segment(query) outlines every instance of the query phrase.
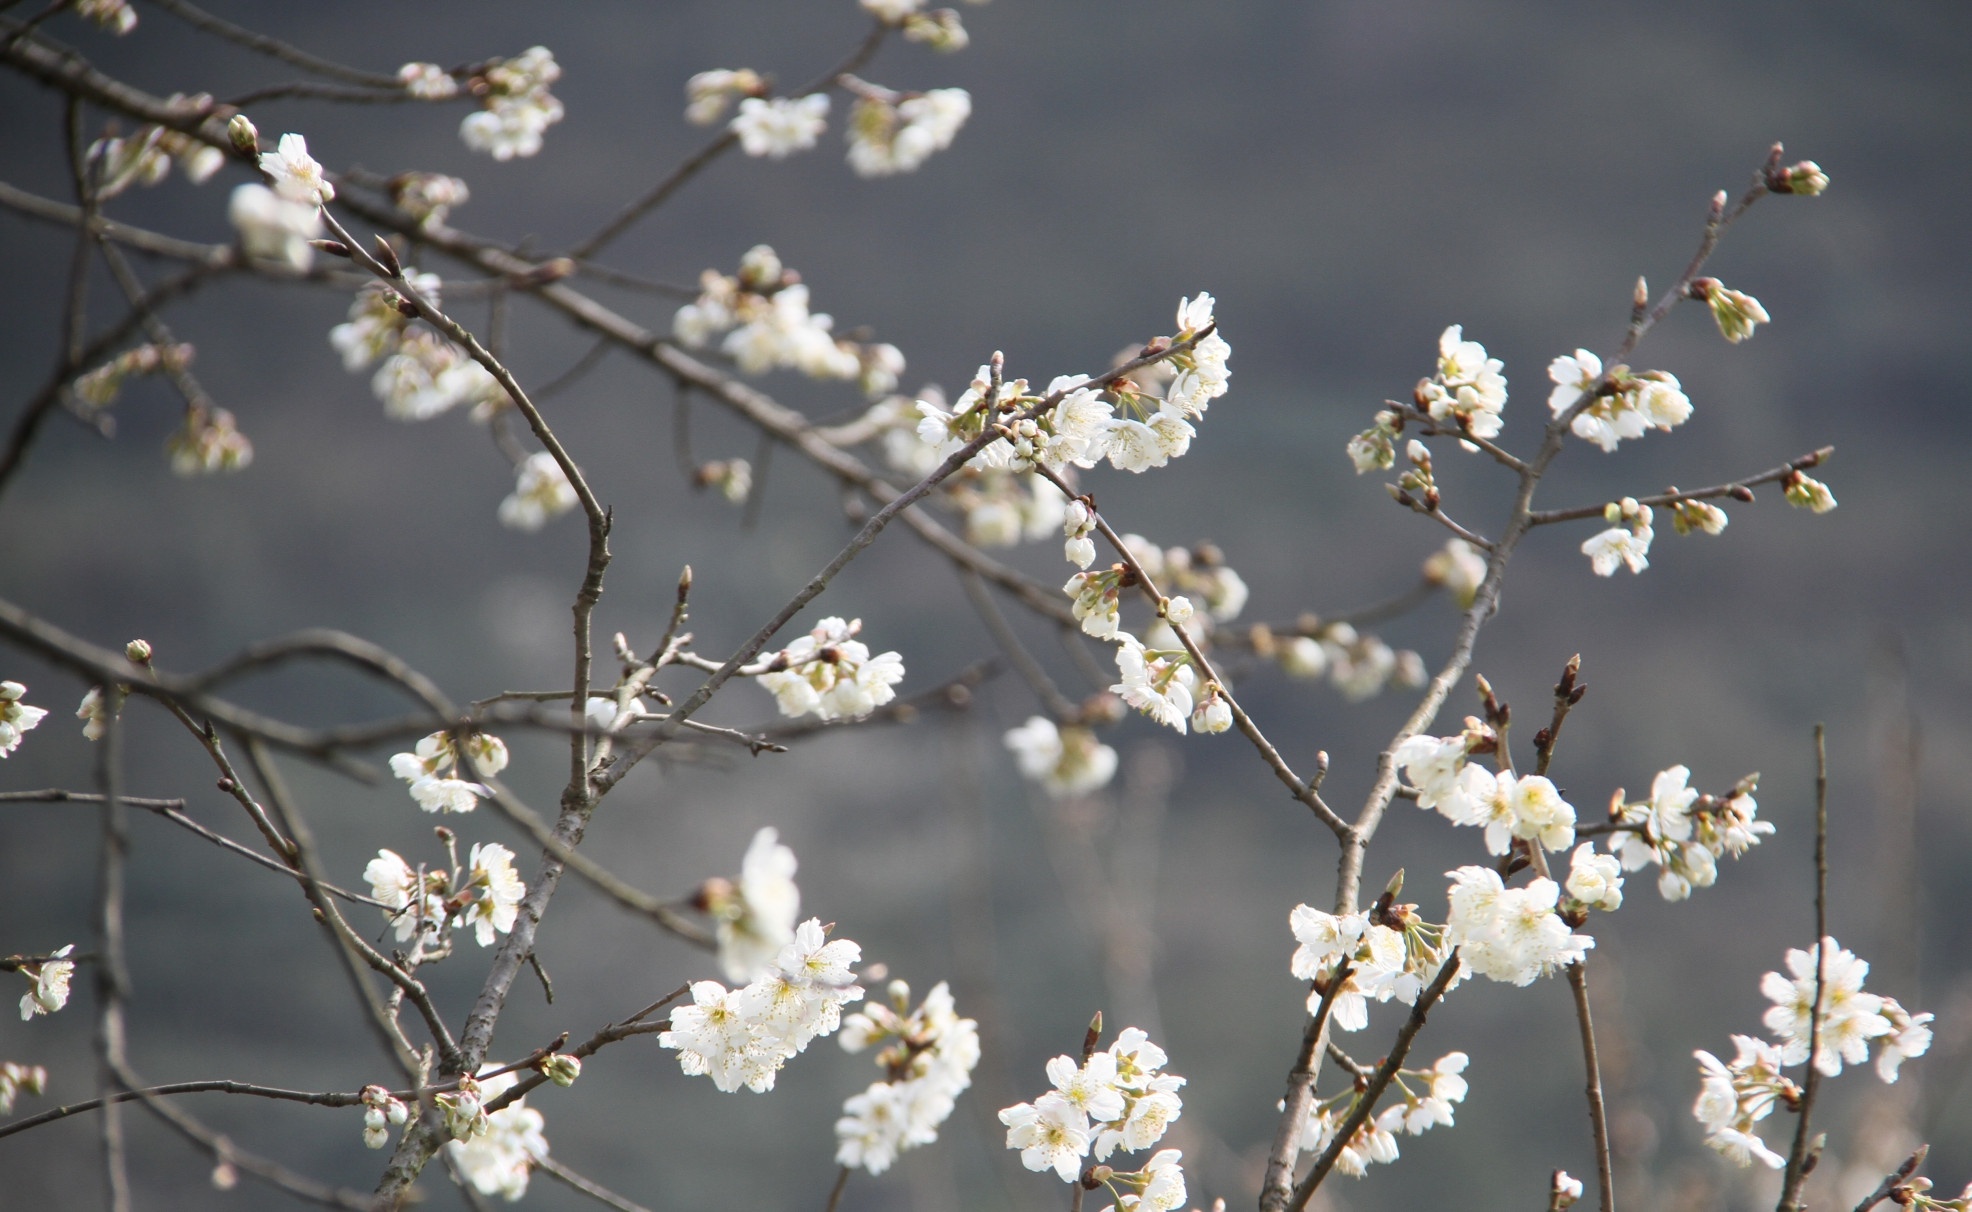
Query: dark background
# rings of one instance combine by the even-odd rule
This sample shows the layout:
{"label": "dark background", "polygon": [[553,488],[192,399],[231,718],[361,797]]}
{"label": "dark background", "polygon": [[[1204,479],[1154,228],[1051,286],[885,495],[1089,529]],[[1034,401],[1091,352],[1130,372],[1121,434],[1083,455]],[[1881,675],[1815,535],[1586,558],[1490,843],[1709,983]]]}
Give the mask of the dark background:
{"label": "dark background", "polygon": [[[1556,774],[1583,816],[1677,761],[1711,790],[1760,769],[1762,813],[1781,833],[1679,906],[1636,878],[1591,961],[1628,1207],[1757,1207],[1777,1180],[1733,1171],[1699,1144],[1692,1053],[1759,1030],[1758,976],[1811,938],[1811,723],[1830,726],[1834,935],[1875,963],[1870,987],[1939,1014],[1939,1044],[1890,1092],[1861,1072],[1828,1087],[1824,1206],[1850,1206],[1921,1135],[1947,1194],[1972,1178],[1966,745],[1972,656],[1959,495],[1964,455],[1970,16],[1957,4],[1373,4],[999,4],[965,11],[974,45],[951,58],[896,44],[863,74],[895,88],[966,86],[976,110],[954,147],[910,177],[861,182],[841,163],[841,99],[822,147],[784,162],[724,160],[612,250],[620,267],[682,283],[767,241],[812,284],[815,307],[904,348],[908,383],[959,387],[994,348],[1032,380],[1099,368],[1116,349],[1166,330],[1179,295],[1215,292],[1235,375],[1187,459],[1154,476],[1092,475],[1107,514],[1164,544],[1215,540],[1254,589],[1248,619],[1351,607],[1402,589],[1444,535],[1350,472],[1342,444],[1428,369],[1439,329],[1456,322],[1507,364],[1507,445],[1530,450],[1555,354],[1615,346],[1637,274],[1665,284],[1685,265],[1713,190],[1739,190],[1775,138],[1832,174],[1826,198],[1766,200],[1729,238],[1712,272],[1765,301],[1775,323],[1731,348],[1695,308],[1676,312],[1635,361],[1678,373],[1698,410],[1686,427],[1607,455],[1574,442],[1541,496],[1554,506],[1736,478],[1829,442],[1837,512],[1814,518],[1765,491],[1718,539],[1660,536],[1644,576],[1591,577],[1574,528],[1540,531],[1523,547],[1474,665],[1533,721],[1563,660],[1581,651],[1590,697],[1570,722]],[[850,1208],[1053,1206],[1066,1192],[1001,1148],[995,1108],[1040,1093],[1044,1058],[1074,1048],[1092,1010],[1156,1027],[1188,1089],[1179,1127],[1194,1204],[1249,1205],[1300,1022],[1286,912],[1332,898],[1332,843],[1234,737],[1178,739],[1134,719],[1110,738],[1126,754],[1119,794],[1063,812],[1025,794],[997,738],[1032,711],[1024,687],[1002,678],[966,716],[808,744],[789,756],[644,769],[607,802],[591,838],[617,872],[666,896],[733,868],[754,829],[773,823],[800,855],[804,904],[922,990],[945,978],[984,1027],[988,1054],[940,1143],[849,1189]],[[207,385],[257,445],[241,476],[178,481],[158,450],[178,412],[161,384],[126,392],[111,444],[57,416],[0,506],[0,594],[102,645],[144,635],[176,671],[302,626],[341,626],[392,647],[461,700],[566,681],[566,606],[582,568],[578,520],[519,536],[494,521],[511,472],[463,418],[394,424],[325,342],[348,300],[330,290],[231,281],[169,313]],[[255,106],[263,139],[294,128],[328,166],[451,171],[473,186],[458,226],[549,250],[578,240],[707,137],[680,118],[689,73],[742,64],[802,82],[840,58],[864,27],[852,3],[215,5],[225,15],[369,69],[554,49],[568,115],[537,158],[498,164],[463,149],[451,107]],[[293,888],[164,824],[133,822],[131,1057],[151,1081],[220,1077],[346,1091],[387,1074]],[[833,487],[785,451],[772,461],[760,524],[682,483],[671,452],[670,386],[616,356],[549,410],[618,520],[599,632],[651,642],[683,563],[697,570],[694,628],[706,653],[730,651],[847,538]],[[788,1066],[773,1097],[719,1094],[646,1039],[593,1061],[576,1092],[537,1095],[556,1157],[653,1207],[821,1204],[832,1175],[832,1118],[874,1072],[825,1041]],[[1402,1162],[1324,1188],[1332,1206],[1539,1207],[1551,1167],[1593,1175],[1567,990],[1555,980],[1525,990],[1468,984],[1433,1018],[1417,1054],[1472,1053],[1459,1127],[1404,1140]],[[504,1057],[624,1015],[712,965],[570,883],[540,940],[560,1001],[518,983],[495,1048]],[[990,647],[944,566],[905,535],[886,536],[810,613],[858,616],[926,688]],[[11,806],[0,817],[0,950],[88,945],[97,827],[88,809]],[[1330,800],[1352,812],[1409,694],[1359,704],[1261,671],[1240,692],[1294,763],[1331,752]],[[228,93],[286,76],[142,6],[139,30],[116,42],[63,17],[49,28],[140,88]],[[22,401],[53,361],[69,236],[6,212],[0,379]],[[187,1104],[253,1150],[363,1188],[383,1159],[360,1149],[358,1113],[203,1097]],[[336,878],[352,882],[379,845],[430,858],[429,825],[396,784],[371,788],[291,767]],[[0,1143],[8,1203],[90,1207],[98,1183],[94,1123],[82,1117]],[[0,771],[4,787],[88,786],[92,758],[68,714],[85,687],[16,651],[0,667],[54,713]],[[145,704],[128,712],[131,793],[189,796],[196,817],[247,833],[184,733]],[[1437,873],[1478,858],[1477,837],[1398,803],[1370,857],[1370,887],[1403,865],[1427,916],[1443,912]],[[64,196],[59,100],[0,76],[0,161],[11,184]],[[87,971],[69,1012],[0,1029],[0,1056],[51,1067],[49,1105],[93,1094]],[[198,1158],[132,1110],[140,1207],[263,1206],[265,1188],[211,1193]],[[241,700],[322,725],[397,712],[397,702],[346,674],[312,669],[244,685]],[[217,181],[127,193],[109,213],[186,237],[225,241],[230,167]],[[588,342],[525,301],[510,317],[510,361],[536,385],[572,364]],[[1455,513],[1496,531],[1507,484],[1447,450],[1439,465]],[[513,734],[512,785],[545,809],[566,765],[554,742]],[[780,375],[762,385],[815,418],[853,410],[851,391]],[[1385,631],[1438,663],[1454,617],[1441,601]],[[473,945],[431,976],[443,1006],[462,1017],[484,964]],[[753,435],[700,405],[697,454],[755,458]],[[597,289],[645,325],[664,328],[675,302]],[[709,718],[764,723],[768,696],[735,688]],[[1399,1020],[1385,1007],[1352,1049],[1374,1058]],[[455,822],[466,840],[516,840],[487,813]],[[1052,542],[1017,557],[1039,577],[1065,577]],[[576,1197],[542,1177],[527,1200],[572,1208]],[[1440,732],[1474,706],[1461,688]]]}

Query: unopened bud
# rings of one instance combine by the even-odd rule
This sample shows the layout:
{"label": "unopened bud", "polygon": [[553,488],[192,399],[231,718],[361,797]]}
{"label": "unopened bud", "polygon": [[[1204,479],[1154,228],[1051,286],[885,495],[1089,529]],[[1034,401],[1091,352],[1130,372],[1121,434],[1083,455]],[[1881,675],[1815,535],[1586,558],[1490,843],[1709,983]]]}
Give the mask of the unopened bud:
{"label": "unopened bud", "polygon": [[244,155],[253,156],[259,153],[258,135],[255,126],[244,113],[234,114],[228,124],[227,131],[230,140],[235,148]]}
{"label": "unopened bud", "polygon": [[1767,174],[1767,186],[1771,192],[1804,196],[1817,196],[1828,188],[1830,181],[1825,172],[1813,161],[1802,161]]}
{"label": "unopened bud", "polygon": [[340,241],[331,239],[316,239],[308,241],[310,247],[327,255],[347,259],[351,255],[348,247]]}
{"label": "unopened bud", "polygon": [[126,658],[133,663],[141,665],[148,664],[152,658],[152,649],[148,642],[141,639],[133,639],[127,643],[125,651]]}
{"label": "unopened bud", "polygon": [[236,1167],[229,1161],[221,1160],[210,1173],[210,1184],[217,1190],[225,1191],[233,1189],[238,1184],[238,1173]]}
{"label": "unopened bud", "polygon": [[380,234],[374,238],[376,260],[386,269],[392,278],[401,278],[403,274],[401,263],[393,246]]}
{"label": "unopened bud", "polygon": [[540,1071],[555,1084],[565,1088],[573,1085],[579,1076],[582,1067],[580,1059],[571,1055],[557,1053],[544,1058],[540,1063]]}

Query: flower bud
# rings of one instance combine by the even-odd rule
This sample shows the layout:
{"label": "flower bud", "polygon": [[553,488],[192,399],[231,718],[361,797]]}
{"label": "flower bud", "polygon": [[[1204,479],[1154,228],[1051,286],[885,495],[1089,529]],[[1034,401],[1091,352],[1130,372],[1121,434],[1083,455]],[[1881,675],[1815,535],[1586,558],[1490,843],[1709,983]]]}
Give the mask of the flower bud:
{"label": "flower bud", "polygon": [[227,126],[227,133],[235,149],[245,155],[256,157],[259,153],[257,128],[243,112],[233,115]]}
{"label": "flower bud", "polygon": [[1830,180],[1824,171],[1813,161],[1802,161],[1769,174],[1767,185],[1771,192],[1804,196],[1817,196],[1828,188]]}
{"label": "flower bud", "polygon": [[141,639],[133,639],[127,643],[125,651],[126,658],[133,663],[141,665],[148,664],[152,657],[152,649],[148,642]]}
{"label": "flower bud", "polygon": [[1721,334],[1731,343],[1738,343],[1753,335],[1756,325],[1770,322],[1770,317],[1758,300],[1749,295],[1727,288],[1715,278],[1700,278],[1691,282],[1690,296],[1709,305]]}
{"label": "flower bud", "polygon": [[564,1088],[572,1086],[579,1076],[582,1067],[580,1059],[572,1055],[556,1053],[545,1058],[540,1064],[541,1071],[555,1084]]}

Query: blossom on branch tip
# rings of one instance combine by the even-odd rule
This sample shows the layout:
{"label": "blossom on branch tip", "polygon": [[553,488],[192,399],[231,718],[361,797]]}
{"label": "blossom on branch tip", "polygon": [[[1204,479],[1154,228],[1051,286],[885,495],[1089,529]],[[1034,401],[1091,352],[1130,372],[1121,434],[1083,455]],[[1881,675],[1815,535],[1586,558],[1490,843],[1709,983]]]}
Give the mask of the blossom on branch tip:
{"label": "blossom on branch tip", "polygon": [[24,733],[36,727],[47,714],[47,709],[31,706],[21,701],[27,690],[24,684],[13,681],[0,681],[0,759],[7,757],[20,745]]}
{"label": "blossom on branch tip", "polygon": [[773,694],[783,715],[794,717],[812,713],[822,720],[859,717],[894,699],[894,686],[906,674],[900,654],[892,651],[872,656],[867,645],[853,638],[861,630],[861,620],[846,621],[835,615],[822,620],[808,635],[801,636],[769,659],[770,668],[756,677],[761,686]]}
{"label": "blossom on branch tip", "polygon": [[730,123],[730,130],[739,138],[743,152],[749,156],[782,159],[795,152],[811,149],[825,128],[831,100],[827,94],[818,93],[799,98],[765,98],[750,96],[741,100],[737,114]]}
{"label": "blossom on branch tip", "polygon": [[393,850],[381,849],[364,870],[364,878],[371,887],[373,898],[382,903],[385,920],[394,924],[397,939],[405,941],[420,933],[436,934],[446,917],[445,895],[449,890],[449,876],[443,871],[420,873]]}
{"label": "blossom on branch tip", "polygon": [[186,409],[184,424],[167,439],[166,446],[173,473],[182,477],[240,470],[252,462],[253,446],[249,439],[239,431],[233,414],[224,409],[210,409],[195,405]]}
{"label": "blossom on branch tip", "polygon": [[[1052,1168],[1066,1183],[1079,1180],[1082,1159],[1093,1154],[1098,1161],[1107,1161],[1118,1148],[1132,1152],[1150,1148],[1162,1139],[1170,1123],[1182,1115],[1182,1102],[1177,1093],[1186,1079],[1161,1071],[1168,1058],[1139,1028],[1125,1028],[1107,1050],[1092,1053],[1082,1064],[1066,1054],[1049,1061],[1047,1071],[1054,1088],[1032,1101],[1000,1110],[999,1119],[1008,1127],[1007,1148],[1021,1150],[1023,1164],[1034,1172]],[[1154,1156],[1144,1172],[1115,1177],[1147,1181],[1153,1171],[1176,1162],[1177,1152],[1166,1150]],[[1179,1174],[1176,1199],[1182,1201],[1182,1178]]]}
{"label": "blossom on branch tip", "polygon": [[287,133],[280,138],[276,151],[260,154],[258,161],[259,167],[270,179],[273,190],[288,201],[317,206],[325,205],[335,197],[334,186],[325,179],[322,167],[308,152],[305,139],[301,134]]}
{"label": "blossom on branch tip", "polygon": [[457,95],[459,91],[459,84],[451,74],[438,64],[419,62],[410,62],[402,65],[398,70],[397,75],[408,95],[419,100],[445,100]]}
{"label": "blossom on branch tip", "polygon": [[1817,514],[1829,512],[1838,505],[1827,485],[1795,469],[1783,481],[1784,498],[1792,505],[1807,509]]}
{"label": "blossom on branch tip", "polygon": [[1656,862],[1661,868],[1658,890],[1666,900],[1685,900],[1694,887],[1709,887],[1717,877],[1717,858],[1728,856],[1737,857],[1775,829],[1771,823],[1757,819],[1757,774],[1746,776],[1725,796],[1704,796],[1688,785],[1689,769],[1679,764],[1654,776],[1650,800],[1625,804],[1621,788],[1612,796],[1610,818],[1628,827],[1612,845],[1625,870],[1635,871]]}
{"label": "blossom on branch tip", "polygon": [[38,963],[23,963],[17,970],[32,983],[32,988],[20,999],[21,1020],[26,1021],[38,1015],[54,1013],[64,1008],[68,1000],[70,983],[75,967],[75,961],[66,958],[74,952],[74,944],[67,944],[52,953],[51,957]]}
{"label": "blossom on branch tip", "polygon": [[1715,536],[1722,532],[1730,520],[1724,510],[1705,501],[1691,500],[1680,500],[1671,505],[1673,528],[1678,535],[1686,535],[1696,531]]}
{"label": "blossom on branch tip", "polygon": [[935,51],[943,53],[953,53],[964,49],[969,43],[969,36],[964,27],[959,13],[955,9],[946,8],[928,12],[920,11],[909,14],[902,24],[903,35],[907,40],[925,44]]}
{"label": "blossom on branch tip", "polygon": [[1502,430],[1501,412],[1507,400],[1507,386],[1501,360],[1489,358],[1483,344],[1463,339],[1462,326],[1452,325],[1441,334],[1436,375],[1419,383],[1416,393],[1416,404],[1435,420],[1451,424],[1457,430],[1472,437],[1491,439]]}
{"label": "blossom on branch tip", "polygon": [[1738,343],[1752,336],[1757,325],[1770,322],[1770,317],[1758,300],[1741,292],[1727,288],[1715,278],[1699,278],[1692,281],[1689,289],[1690,297],[1707,303],[1722,336],[1731,343]]}
{"label": "blossom on branch tip", "polygon": [[1574,850],[1565,886],[1568,897],[1585,908],[1613,911],[1621,907],[1623,882],[1621,863],[1613,854],[1596,854],[1593,841],[1585,841]]}

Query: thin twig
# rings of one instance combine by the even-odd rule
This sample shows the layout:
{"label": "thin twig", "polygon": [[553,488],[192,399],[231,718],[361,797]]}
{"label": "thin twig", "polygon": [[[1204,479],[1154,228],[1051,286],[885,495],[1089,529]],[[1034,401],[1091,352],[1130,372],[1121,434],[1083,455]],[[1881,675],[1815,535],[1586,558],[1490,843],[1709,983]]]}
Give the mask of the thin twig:
{"label": "thin twig", "polygon": [[196,29],[287,64],[328,78],[370,87],[403,90],[402,82],[394,76],[358,69],[313,55],[279,39],[238,26],[206,12],[183,0],[148,0],[153,4]]}
{"label": "thin twig", "polygon": [[957,572],[962,589],[1001,650],[1049,712],[1058,721],[1073,722],[1080,716],[1080,708],[1063,695],[1021,642],[994,601],[982,580],[970,570],[959,568]]}
{"label": "thin twig", "polygon": [[[1818,466],[1833,453],[1834,447],[1826,446],[1793,459],[1777,467],[1737,481],[1692,491],[1668,490],[1662,494],[1637,499],[1639,504],[1657,508],[1669,507],[1681,502],[1731,497],[1750,501],[1750,489],[1758,485],[1782,481],[1794,473]],[[1532,512],[1528,525],[1538,526],[1592,518],[1601,519],[1604,515],[1604,505]]]}
{"label": "thin twig", "polygon": [[851,1174],[851,1167],[845,1165],[840,1167],[825,1204],[824,1212],[837,1212],[838,1206]]}
{"label": "thin twig", "polygon": [[[644,216],[661,205],[690,179],[738,143],[738,136],[729,129],[695,152],[641,197],[626,206],[602,228],[569,251],[569,256],[579,261],[586,261],[633,226]],[[789,95],[802,96],[828,88],[839,76],[855,71],[869,61],[880,47],[891,27],[877,20],[862,42],[840,63],[817,79],[813,84]]]}
{"label": "thin twig", "polygon": [[1868,1212],[1883,1201],[1892,1197],[1897,1188],[1904,1185],[1910,1177],[1923,1163],[1928,1153],[1929,1143],[1919,1145],[1901,1165],[1883,1180],[1875,1190],[1856,1206],[1853,1212]]}
{"label": "thin twig", "polygon": [[[102,790],[102,834],[96,928],[99,960],[95,968],[99,1008],[96,1044],[99,1063],[99,1099],[114,1096],[126,1053],[124,1003],[129,991],[124,932],[125,867],[129,845],[127,811],[120,801],[122,724],[113,702],[103,716],[104,730],[98,742],[98,777]],[[105,1107],[100,1133],[104,1151],[104,1180],[110,1212],[127,1212],[131,1205],[124,1125],[118,1106],[113,1101]]]}
{"label": "thin twig", "polygon": [[550,1156],[545,1155],[532,1160],[533,1168],[554,1178],[580,1193],[619,1212],[649,1212],[644,1207],[567,1168]]}
{"label": "thin twig", "polygon": [[1815,986],[1809,1041],[1809,1059],[1797,1112],[1798,1119],[1784,1174],[1783,1188],[1776,1212],[1802,1212],[1801,1192],[1817,1151],[1810,1148],[1811,1117],[1821,1078],[1819,1063],[1825,995],[1828,941],[1826,913],[1826,893],[1828,873],[1827,844],[1827,770],[1824,726],[1818,722],[1814,727],[1816,820],[1815,861]]}

